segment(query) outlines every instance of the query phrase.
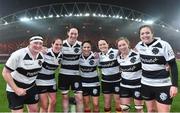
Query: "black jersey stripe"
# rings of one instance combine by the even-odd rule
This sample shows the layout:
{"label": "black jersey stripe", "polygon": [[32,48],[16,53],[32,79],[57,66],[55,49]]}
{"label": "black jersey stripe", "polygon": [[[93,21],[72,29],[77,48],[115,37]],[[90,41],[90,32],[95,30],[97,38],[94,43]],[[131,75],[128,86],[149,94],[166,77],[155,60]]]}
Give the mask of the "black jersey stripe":
{"label": "black jersey stripe", "polygon": [[102,73],[102,80],[109,81],[116,81],[120,79],[121,79],[121,74],[119,73],[111,75],[103,75]]}
{"label": "black jersey stripe", "polygon": [[34,85],[35,83],[35,81],[29,84],[23,83],[18,81],[14,79],[13,79],[16,85],[21,88],[28,88]]}
{"label": "black jersey stripe", "polygon": [[130,85],[134,86],[141,85],[141,78],[133,80],[129,80],[122,78],[121,83],[125,85]]}
{"label": "black jersey stripe", "polygon": [[88,78],[82,77],[82,82],[87,83],[99,82],[99,77],[97,75],[96,77],[90,78]]}
{"label": "black jersey stripe", "polygon": [[164,57],[165,56],[154,56],[144,55],[140,54],[141,62],[145,64],[166,64],[167,63]]}
{"label": "black jersey stripe", "polygon": [[61,68],[64,69],[75,70],[79,70],[79,65],[63,65],[62,63]]}
{"label": "black jersey stripe", "polygon": [[74,61],[79,60],[80,56],[78,53],[77,55],[71,54],[63,54],[63,60]]}
{"label": "black jersey stripe", "polygon": [[100,63],[99,69],[100,68],[109,68],[119,66],[119,62],[118,64],[117,60],[111,60],[113,61],[101,62]]}
{"label": "black jersey stripe", "polygon": [[29,69],[30,70],[26,69],[22,68],[23,67],[18,67],[16,70],[17,72],[27,77],[32,77],[37,76],[37,75],[41,69],[42,68]]}
{"label": "black jersey stripe", "polygon": [[56,70],[58,67],[58,65],[50,64],[46,62],[43,62],[42,66],[46,69],[51,70]]}
{"label": "black jersey stripe", "polygon": [[55,78],[55,74],[49,75],[44,74],[40,73],[39,73],[37,77],[37,79],[46,80],[50,80]]}
{"label": "black jersey stripe", "polygon": [[94,72],[96,70],[96,66],[91,67],[89,66],[84,66],[80,65],[80,70],[83,72]]}
{"label": "black jersey stripe", "polygon": [[161,70],[155,71],[150,71],[142,70],[142,75],[147,78],[156,79],[168,78],[170,73],[168,73],[170,72],[165,70],[165,69]]}
{"label": "black jersey stripe", "polygon": [[136,64],[125,66],[120,65],[120,67],[121,71],[126,72],[135,72],[141,70],[141,63],[138,63]]}

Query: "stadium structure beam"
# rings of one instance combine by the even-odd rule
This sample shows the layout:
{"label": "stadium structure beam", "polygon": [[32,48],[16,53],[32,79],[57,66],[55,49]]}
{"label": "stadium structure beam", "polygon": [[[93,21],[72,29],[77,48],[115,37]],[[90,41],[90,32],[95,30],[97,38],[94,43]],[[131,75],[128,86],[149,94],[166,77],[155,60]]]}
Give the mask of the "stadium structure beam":
{"label": "stadium structure beam", "polygon": [[138,22],[140,22],[142,20],[155,20],[154,23],[155,24],[161,26],[161,27],[175,30],[178,30],[176,29],[170,25],[160,20],[156,20],[153,17],[138,11],[128,8],[115,5],[105,4],[101,3],[85,2],[73,2],[69,3],[57,3],[30,8],[20,11],[14,13],[0,18],[0,26],[3,25],[5,25],[13,23],[20,21],[19,17],[23,17],[32,18],[37,17],[37,19],[42,19],[42,17],[47,17],[50,15],[51,18],[58,17],[71,16],[75,16],[73,15],[80,16],[86,13],[92,14],[94,13],[103,17],[107,17],[109,14],[109,17],[122,17],[127,20],[135,20]]}

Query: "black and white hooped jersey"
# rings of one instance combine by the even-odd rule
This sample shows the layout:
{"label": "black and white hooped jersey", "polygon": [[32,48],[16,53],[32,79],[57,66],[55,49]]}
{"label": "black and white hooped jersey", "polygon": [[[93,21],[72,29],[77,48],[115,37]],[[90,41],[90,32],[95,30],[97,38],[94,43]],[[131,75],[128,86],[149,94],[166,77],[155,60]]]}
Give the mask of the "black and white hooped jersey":
{"label": "black and white hooped jersey", "polygon": [[48,49],[46,54],[44,54],[44,62],[43,62],[41,71],[40,71],[36,80],[36,84],[39,86],[43,86],[52,85],[56,84],[55,77],[55,71],[59,66],[61,62],[62,58],[62,53],[60,52],[57,56],[53,53],[52,48],[50,48]]}
{"label": "black and white hooped jersey", "polygon": [[79,75],[79,59],[82,52],[81,50],[81,46],[82,42],[78,41],[76,41],[74,45],[71,46],[68,42],[69,41],[65,40],[63,42],[63,46],[62,50],[63,56],[62,60],[60,73],[67,75]]}
{"label": "black and white hooped jersey", "polygon": [[168,70],[167,72],[165,64],[166,66],[167,61],[169,61],[175,58],[174,52],[173,51],[169,43],[160,39],[161,38],[156,39],[156,37],[154,41],[152,44],[148,46],[145,44],[141,42],[140,42],[136,45],[136,49],[139,51],[142,65],[142,78],[141,82],[146,85],[153,86],[168,86],[172,84],[171,81]]}
{"label": "black and white hooped jersey", "polygon": [[[7,69],[12,70],[11,75],[15,83],[18,87],[24,88],[28,88],[34,85],[36,80],[36,78],[38,74],[42,67],[42,64],[44,60],[42,53],[39,53],[36,58],[37,59],[33,59],[33,57],[28,47],[24,48],[23,48],[19,50],[18,50],[11,54],[10,58],[8,59],[5,65]],[[12,88],[7,84],[6,90],[12,92],[14,92]]]}
{"label": "black and white hooped jersey", "polygon": [[107,82],[117,82],[121,80],[121,76],[119,68],[119,63],[117,61],[118,50],[116,49],[114,49],[110,48],[106,54],[103,54],[101,51],[99,54],[99,68],[101,69],[102,75],[102,81]]}
{"label": "black and white hooped jersey", "polygon": [[120,66],[121,74],[122,79],[120,84],[122,87],[131,88],[136,88],[141,87],[141,81],[142,71],[141,66],[140,57],[138,53],[132,50],[130,50],[130,51],[126,58],[122,58],[122,56],[121,55],[117,57],[117,60]]}
{"label": "black and white hooped jersey", "polygon": [[100,84],[98,75],[97,71],[98,59],[96,59],[94,54],[92,51],[91,53],[86,59],[83,55],[83,53],[80,57],[80,63],[79,61],[80,69],[80,74],[82,78],[82,86],[85,87],[90,87],[99,86]]}

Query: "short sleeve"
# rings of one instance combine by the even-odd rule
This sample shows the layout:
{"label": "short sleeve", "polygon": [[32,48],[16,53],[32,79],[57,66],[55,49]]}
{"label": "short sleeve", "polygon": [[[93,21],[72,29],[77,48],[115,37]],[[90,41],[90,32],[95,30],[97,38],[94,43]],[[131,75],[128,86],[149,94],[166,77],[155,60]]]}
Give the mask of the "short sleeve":
{"label": "short sleeve", "polygon": [[16,69],[18,65],[19,58],[18,53],[14,52],[14,54],[13,52],[7,61],[5,65],[6,67],[7,68],[12,71],[16,70]]}
{"label": "short sleeve", "polygon": [[166,60],[166,61],[170,61],[170,60],[175,58],[175,55],[173,50],[169,43],[165,42],[164,49],[164,56]]}

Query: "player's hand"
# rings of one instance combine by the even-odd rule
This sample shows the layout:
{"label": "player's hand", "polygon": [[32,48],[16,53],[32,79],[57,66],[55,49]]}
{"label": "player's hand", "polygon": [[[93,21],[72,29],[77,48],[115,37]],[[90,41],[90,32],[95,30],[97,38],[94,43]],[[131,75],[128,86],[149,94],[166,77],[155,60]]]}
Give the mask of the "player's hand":
{"label": "player's hand", "polygon": [[20,88],[19,87],[15,89],[15,93],[19,96],[22,96],[26,95],[26,89]]}
{"label": "player's hand", "polygon": [[99,54],[96,52],[94,52],[94,55],[95,59],[99,59]]}
{"label": "player's hand", "polygon": [[170,71],[170,67],[167,63],[165,66],[166,71]]}
{"label": "player's hand", "polygon": [[174,86],[171,86],[170,89],[170,98],[172,98],[176,96],[178,92],[178,88]]}
{"label": "player's hand", "polygon": [[44,47],[44,45],[41,51],[43,54],[47,54],[47,49],[48,51],[47,47]]}

